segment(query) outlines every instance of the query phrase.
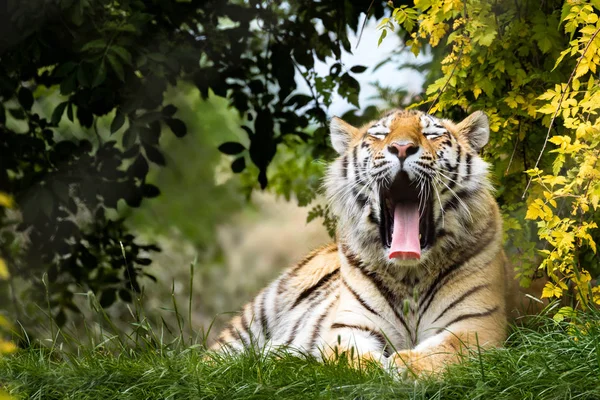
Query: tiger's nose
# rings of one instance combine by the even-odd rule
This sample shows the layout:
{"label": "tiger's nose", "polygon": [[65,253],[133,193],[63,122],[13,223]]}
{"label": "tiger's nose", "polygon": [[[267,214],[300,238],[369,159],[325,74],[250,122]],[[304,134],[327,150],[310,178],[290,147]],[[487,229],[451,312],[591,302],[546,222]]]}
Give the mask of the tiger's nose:
{"label": "tiger's nose", "polygon": [[401,144],[394,142],[388,146],[388,150],[392,155],[397,155],[400,160],[403,161],[408,157],[418,152],[419,147],[412,143],[405,144]]}

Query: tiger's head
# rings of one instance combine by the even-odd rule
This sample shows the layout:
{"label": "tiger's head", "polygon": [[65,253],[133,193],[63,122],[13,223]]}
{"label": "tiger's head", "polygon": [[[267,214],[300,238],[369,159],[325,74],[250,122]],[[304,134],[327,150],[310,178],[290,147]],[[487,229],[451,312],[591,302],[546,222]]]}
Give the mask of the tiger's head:
{"label": "tiger's head", "polygon": [[388,112],[380,119],[357,128],[336,117],[330,123],[331,143],[339,156],[329,168],[325,183],[329,204],[338,219],[338,238],[362,255],[366,255],[373,261],[402,265],[416,265],[427,261],[439,243],[460,237],[473,221],[474,216],[486,212],[482,203],[482,196],[489,198],[490,187],[487,177],[487,163],[477,154],[489,139],[489,122],[484,112],[475,112],[458,124],[420,112],[397,109]]}

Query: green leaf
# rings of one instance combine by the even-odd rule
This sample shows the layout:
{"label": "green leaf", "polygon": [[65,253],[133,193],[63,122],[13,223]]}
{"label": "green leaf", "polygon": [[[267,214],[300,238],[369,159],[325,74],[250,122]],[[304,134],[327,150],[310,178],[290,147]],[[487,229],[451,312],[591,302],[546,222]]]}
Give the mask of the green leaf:
{"label": "green leaf", "polygon": [[366,71],[367,69],[367,67],[359,65],[354,65],[350,70],[351,72],[356,73],[362,73]]}
{"label": "green leaf", "polygon": [[81,49],[82,53],[90,50],[95,50],[102,49],[106,48],[107,43],[105,39],[102,38],[100,39],[93,40],[85,44]]}
{"label": "green leaf", "polygon": [[144,148],[148,160],[158,165],[162,166],[166,165],[166,161],[162,153],[156,148],[150,145],[145,145]]}
{"label": "green leaf", "polygon": [[230,155],[235,155],[240,153],[245,150],[245,148],[242,144],[235,142],[225,142],[218,147],[219,151],[225,154]]}
{"label": "green leaf", "polygon": [[117,131],[124,125],[125,121],[125,116],[121,111],[117,110],[116,114],[111,124],[110,129],[111,134],[115,133]]}
{"label": "green leaf", "polygon": [[72,122],[74,121],[73,108],[73,104],[69,102],[67,110],[67,115],[69,120]]}
{"label": "green leaf", "polygon": [[137,139],[138,135],[137,130],[133,127],[130,126],[126,131],[123,136],[122,140],[123,146],[126,149],[132,147],[135,143]]}
{"label": "green leaf", "polygon": [[113,70],[120,80],[124,82],[125,81],[124,70],[122,65],[118,58],[112,54],[107,54],[107,57],[111,65]]}
{"label": "green leaf", "polygon": [[231,168],[234,173],[240,173],[244,170],[246,166],[245,159],[244,157],[240,157],[236,159],[231,163]]}
{"label": "green leaf", "polygon": [[116,45],[110,47],[109,52],[113,52],[119,56],[126,64],[131,65],[132,65],[132,57],[130,52],[124,48],[120,46]]}
{"label": "green leaf", "polygon": [[184,122],[179,119],[171,118],[165,121],[166,123],[175,135],[180,138],[183,137],[187,134],[187,128]]}
{"label": "green leaf", "polygon": [[126,289],[120,289],[118,293],[121,300],[127,303],[131,303],[133,300],[132,296],[130,291]]}
{"label": "green leaf", "polygon": [[285,101],[286,106],[287,105],[296,105],[296,109],[302,108],[302,107],[306,106],[309,102],[313,100],[314,99],[310,96],[305,94],[296,94]]}
{"label": "green leaf", "polygon": [[141,154],[138,154],[136,159],[131,165],[128,169],[127,173],[140,179],[144,179],[147,174],[149,170],[148,162],[146,160]]}
{"label": "green leaf", "polygon": [[76,91],[75,90],[77,86],[77,74],[73,73],[67,77],[61,82],[60,87],[60,91],[62,95],[68,95],[74,91]]}
{"label": "green leaf", "polygon": [[106,308],[111,306],[116,300],[116,293],[117,293],[116,289],[114,289],[110,288],[103,291],[102,291],[99,302],[102,308]]}
{"label": "green leaf", "polygon": [[167,105],[161,110],[161,112],[163,116],[172,117],[177,111],[177,107],[171,104]]}
{"label": "green leaf", "polygon": [[52,113],[51,122],[54,125],[58,125],[61,119],[65,109],[69,103],[65,101],[57,105]]}
{"label": "green leaf", "polygon": [[73,62],[69,62],[62,64],[57,67],[53,70],[52,74],[54,77],[61,78],[66,76],[70,74],[78,65],[77,63]]}
{"label": "green leaf", "polygon": [[143,184],[141,188],[143,196],[147,198],[154,198],[160,195],[160,191],[159,188],[154,185],[150,184]]}
{"label": "green leaf", "polygon": [[155,111],[151,111],[142,115],[136,119],[136,124],[139,125],[146,125],[159,120],[163,119],[163,114],[159,112]]}
{"label": "green leaf", "polygon": [[32,93],[29,89],[25,87],[21,87],[18,93],[18,100],[21,105],[24,109],[29,111],[31,108],[34,102],[34,98]]}
{"label": "green leaf", "polygon": [[86,71],[83,66],[79,66],[79,68],[77,68],[77,79],[79,83],[82,87],[89,87],[90,85],[88,74],[87,75]]}
{"label": "green leaf", "polygon": [[147,56],[150,59],[154,61],[163,63],[167,61],[167,57],[164,54],[160,53],[148,53]]}
{"label": "green leaf", "polygon": [[92,83],[92,87],[96,87],[100,85],[105,82],[107,72],[106,71],[106,67],[103,61],[98,67],[94,79]]}
{"label": "green leaf", "polygon": [[381,34],[378,40],[378,46],[380,46],[383,40],[386,38],[387,34],[387,30],[384,29]]}

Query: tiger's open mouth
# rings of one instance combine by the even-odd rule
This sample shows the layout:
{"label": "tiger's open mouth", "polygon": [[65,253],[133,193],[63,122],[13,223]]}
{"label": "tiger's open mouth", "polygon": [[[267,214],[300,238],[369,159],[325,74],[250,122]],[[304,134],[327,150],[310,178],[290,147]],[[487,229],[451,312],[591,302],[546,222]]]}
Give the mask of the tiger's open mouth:
{"label": "tiger's open mouth", "polygon": [[380,233],[382,242],[385,247],[390,249],[389,259],[420,259],[422,250],[433,244],[435,237],[431,190],[420,190],[419,186],[416,181],[411,181],[405,172],[400,172],[388,188],[383,188],[380,192],[380,202],[381,206],[380,213]]}

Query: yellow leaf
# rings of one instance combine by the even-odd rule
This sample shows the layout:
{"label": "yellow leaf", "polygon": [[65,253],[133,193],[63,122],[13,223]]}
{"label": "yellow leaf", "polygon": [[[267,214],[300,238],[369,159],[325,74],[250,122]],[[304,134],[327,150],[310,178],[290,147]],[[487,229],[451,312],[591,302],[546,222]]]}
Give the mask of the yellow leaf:
{"label": "yellow leaf", "polygon": [[575,72],[575,77],[578,78],[586,74],[589,70],[589,66],[586,59],[585,58],[581,60],[581,61]]}
{"label": "yellow leaf", "polygon": [[12,325],[11,324],[7,319],[7,318],[0,314],[0,328],[8,329],[12,329]]}
{"label": "yellow leaf", "polygon": [[9,278],[9,273],[8,268],[5,261],[4,260],[0,258],[0,280],[5,280]]}
{"label": "yellow leaf", "polygon": [[548,298],[555,297],[560,298],[562,295],[562,290],[561,288],[556,286],[552,283],[551,282],[547,282],[542,292],[542,298]]}
{"label": "yellow leaf", "polygon": [[14,201],[12,197],[4,193],[0,192],[0,206],[2,206],[8,208],[13,208],[14,206]]}
{"label": "yellow leaf", "polygon": [[0,391],[0,400],[16,400],[4,391]]}
{"label": "yellow leaf", "polygon": [[15,344],[11,342],[5,341],[1,339],[0,340],[0,354],[8,354],[14,352],[17,348]]}
{"label": "yellow leaf", "polygon": [[556,107],[551,104],[545,104],[545,105],[537,109],[537,112],[539,112],[543,114],[552,114],[556,111]]}

